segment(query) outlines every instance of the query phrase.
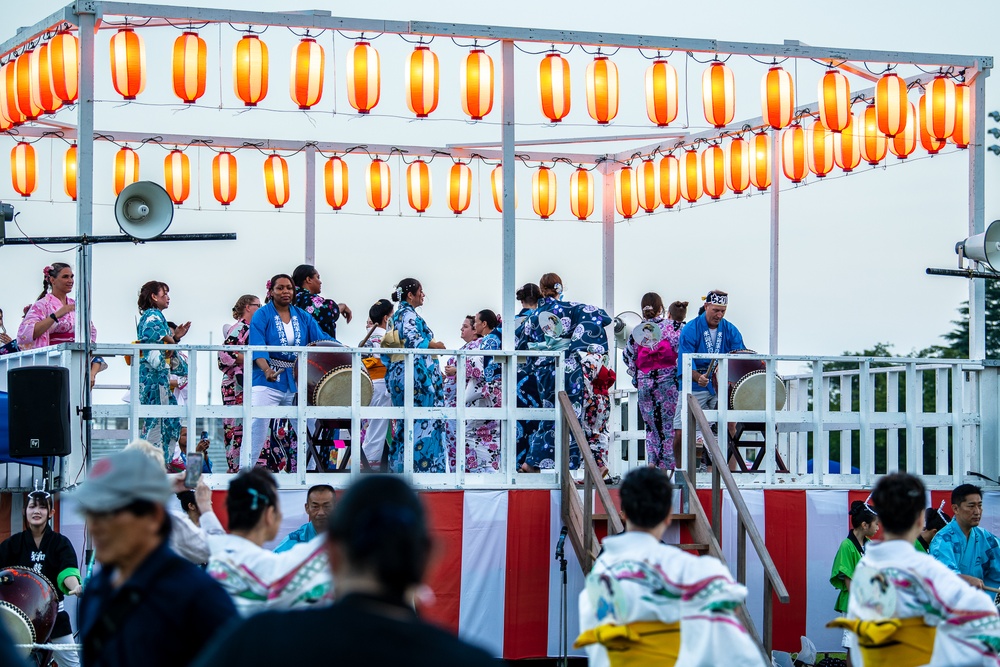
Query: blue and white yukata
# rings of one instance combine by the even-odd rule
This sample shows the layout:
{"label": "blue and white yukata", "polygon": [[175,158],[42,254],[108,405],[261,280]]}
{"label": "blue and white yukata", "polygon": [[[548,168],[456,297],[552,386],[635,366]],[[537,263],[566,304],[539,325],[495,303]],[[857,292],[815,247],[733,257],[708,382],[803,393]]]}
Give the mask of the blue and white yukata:
{"label": "blue and white yukata", "polygon": [[[444,420],[436,419],[415,419],[413,423],[414,472],[445,472]],[[443,407],[444,402],[442,374],[436,358],[426,355],[415,355],[413,360],[414,378],[413,407]],[[403,347],[415,349],[427,349],[433,339],[433,333],[411,304],[403,299],[391,319],[391,327],[398,335]],[[405,380],[405,359],[400,355],[383,355],[382,359],[388,370],[386,379],[393,406],[400,407],[404,405]],[[393,436],[388,455],[389,472],[402,472],[404,467],[405,437],[405,420],[399,418],[395,421]]]}
{"label": "blue and white yukata", "polygon": [[[186,358],[171,351],[152,350],[139,353],[140,405],[177,405],[177,400],[169,385],[171,373],[186,376],[188,372]],[[175,457],[175,450],[180,435],[181,425],[180,419],[175,417],[166,418],[143,418],[139,437],[162,447],[165,465],[169,465]],[[139,343],[154,344],[162,344],[164,338],[171,335],[167,321],[161,310],[153,307],[143,311],[137,324],[137,339]]]}
{"label": "blue and white yukata", "polygon": [[[563,351],[565,358],[564,369],[565,389],[572,403],[577,419],[584,417],[584,396],[586,389],[581,358],[584,354],[608,354],[608,340],[605,328],[613,321],[604,310],[594,306],[573,302],[563,302],[550,297],[544,297],[539,300],[537,308],[526,318],[521,329],[523,338],[518,349]],[[553,421],[540,422],[538,429],[530,436],[525,462],[530,466],[541,468],[554,468],[555,431]],[[534,375],[541,408],[553,408],[555,397],[555,362],[550,356],[529,359],[527,372]],[[545,313],[552,313],[562,322],[563,334],[560,338],[546,337],[539,324],[539,317]],[[574,469],[580,465],[579,444],[572,440],[570,447],[570,467]]]}
{"label": "blue and white yukata", "polygon": [[931,542],[930,554],[953,572],[982,579],[985,585],[994,588],[1000,587],[1000,539],[979,526],[972,526],[968,539],[955,519],[940,529]]}
{"label": "blue and white yukata", "polygon": [[[249,346],[305,346],[314,341],[332,339],[329,335],[321,330],[314,318],[300,308],[289,305],[290,321],[286,327],[273,303],[267,303],[255,312],[250,323]],[[295,402],[297,387],[293,371],[298,356],[292,353],[270,352],[256,352],[254,356],[252,383],[252,406],[291,406]],[[252,422],[250,466],[256,465],[266,440],[272,440],[268,427],[271,420],[267,418],[254,418]],[[294,437],[284,438],[290,445],[280,458],[278,468],[291,472],[295,470],[296,452]],[[264,371],[255,364],[257,358],[265,358],[273,369],[282,371],[274,382],[268,382]],[[291,433],[289,424],[273,430]]]}
{"label": "blue and white yukata", "polygon": [[[746,349],[740,331],[725,318],[720,321],[714,335],[708,326],[704,313],[685,325],[681,332],[677,357],[677,378],[678,386],[682,386],[683,355],[691,353],[707,353],[724,354],[739,350]],[[716,409],[718,399],[716,390],[711,381],[704,388],[692,380],[691,387],[682,388],[681,403],[685,400],[686,393],[690,391],[705,409]],[[702,359],[694,361],[693,368],[700,373],[706,373],[711,361]],[[676,431],[682,428],[682,412],[679,402],[674,417],[673,427]]]}
{"label": "blue and white yukata", "polygon": [[[516,389],[517,407],[524,408],[542,408],[542,403],[534,373],[534,359],[520,358],[517,365],[517,385]],[[517,456],[518,467],[525,462],[529,448],[531,435],[537,430],[541,422],[537,420],[518,420],[516,426]],[[524,329],[526,322],[536,310],[522,307],[515,319],[515,350],[527,350],[528,341],[525,336]]]}

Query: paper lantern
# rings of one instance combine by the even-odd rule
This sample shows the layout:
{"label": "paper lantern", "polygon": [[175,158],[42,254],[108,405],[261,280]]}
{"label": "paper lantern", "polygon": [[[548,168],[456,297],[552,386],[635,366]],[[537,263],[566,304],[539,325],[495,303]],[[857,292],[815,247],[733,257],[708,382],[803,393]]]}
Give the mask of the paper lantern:
{"label": "paper lantern", "polygon": [[247,34],[234,47],[233,66],[233,75],[235,94],[247,107],[254,107],[267,96],[268,89],[269,67],[268,50],[266,44],[256,35]]}
{"label": "paper lantern", "polygon": [[460,80],[460,89],[463,112],[473,120],[481,120],[492,111],[494,90],[494,66],[492,58],[482,49],[472,49],[462,62]]}
{"label": "paper lantern", "polygon": [[207,44],[196,32],[185,32],[175,40],[173,50],[172,73],[174,94],[186,104],[193,104],[205,93],[207,74]]}
{"label": "paper lantern", "polygon": [[699,156],[696,150],[691,148],[686,150],[680,160],[680,170],[679,174],[680,186],[680,194],[685,200],[692,203],[698,200],[703,193],[701,168]]}
{"label": "paper lantern", "polygon": [[750,144],[749,162],[750,166],[749,178],[752,185],[760,191],[766,191],[771,186],[771,137],[766,133],[760,132],[754,134]]}
{"label": "paper lantern", "polygon": [[702,85],[704,115],[709,124],[717,128],[722,128],[733,120],[735,109],[735,85],[732,70],[720,61],[713,61],[708,69],[704,71]]}
{"label": "paper lantern", "polygon": [[678,78],[675,68],[665,60],[656,60],[645,72],[645,98],[647,115],[650,121],[660,127],[665,127],[676,119],[678,111]]}
{"label": "paper lantern", "polygon": [[614,176],[615,184],[615,196],[616,208],[619,214],[625,219],[629,219],[637,212],[639,207],[636,189],[636,180],[635,173],[631,167],[627,166],[615,172]]}
{"label": "paper lantern", "polygon": [[37,185],[37,170],[34,146],[20,140],[11,151],[11,175],[13,188],[21,197],[30,197]]}
{"label": "paper lantern", "polygon": [[617,66],[605,56],[599,55],[587,66],[586,73],[587,105],[589,115],[600,124],[606,124],[617,116],[619,101],[619,79]]}
{"label": "paper lantern", "polygon": [[771,67],[762,79],[761,84],[762,115],[765,122],[775,129],[782,129],[791,123],[795,108],[794,87],[792,77],[787,71],[780,67]]}
{"label": "paper lantern", "polygon": [[704,192],[714,200],[718,200],[726,191],[726,163],[723,149],[717,145],[711,145],[704,150],[701,155],[702,167],[702,180]]}
{"label": "paper lantern", "polygon": [[346,162],[339,157],[333,156],[327,160],[324,169],[324,186],[327,203],[333,210],[338,211],[347,203],[349,191],[348,168]]}
{"label": "paper lantern", "polygon": [[43,109],[35,103],[37,95],[32,96],[32,88],[36,80],[37,66],[36,61],[36,71],[32,73],[32,57],[33,51],[26,51],[14,60],[16,106],[26,121],[38,119]]}
{"label": "paper lantern", "polygon": [[471,202],[472,182],[472,171],[467,164],[459,163],[454,163],[449,171],[448,205],[451,211],[457,215],[467,210]]}
{"label": "paper lantern", "polygon": [[919,112],[919,120],[918,124],[919,138],[921,145],[929,154],[933,155],[939,152],[947,143],[947,139],[939,139],[932,136],[929,132],[931,122],[928,117],[928,108],[933,114],[933,105],[927,103],[925,98],[930,93],[926,93],[922,96],[918,106]]}
{"label": "paper lantern", "polygon": [[367,114],[378,104],[380,97],[380,59],[377,50],[373,48],[369,42],[360,41],[348,52],[347,61],[347,82],[348,102],[361,114]]}
{"label": "paper lantern", "polygon": [[852,172],[861,163],[861,137],[857,131],[861,126],[862,120],[860,114],[857,120],[852,116],[848,124],[841,133],[834,135],[834,163],[846,173]]}
{"label": "paper lantern", "polygon": [[[494,206],[498,213],[502,213],[503,199],[503,170],[502,165],[497,165],[491,172],[491,181],[493,200]],[[517,208],[518,202],[516,189],[515,185],[515,209]]]}
{"label": "paper lantern", "polygon": [[956,145],[959,148],[963,149],[967,148],[971,140],[971,89],[965,84],[957,84],[955,88],[955,106],[956,110],[954,130],[950,138]]}
{"label": "paper lantern", "polygon": [[783,131],[781,136],[782,158],[782,165],[785,176],[793,183],[800,183],[807,175],[806,155],[806,142],[805,133],[800,124],[796,123]]}
{"label": "paper lantern", "polygon": [[595,191],[594,180],[590,172],[581,167],[574,171],[570,178],[570,205],[573,216],[580,220],[586,220],[593,213],[595,205]]}
{"label": "paper lantern", "polygon": [[56,95],[65,103],[73,103],[78,99],[79,47],[77,38],[71,33],[67,31],[61,31],[55,35],[49,43],[49,65],[51,81]]}
{"label": "paper lantern", "polygon": [[124,188],[133,183],[139,181],[139,166],[140,166],[138,154],[132,149],[127,147],[122,147],[116,154],[114,164],[114,182],[115,196],[119,195]]}
{"label": "paper lantern", "polygon": [[815,120],[810,129],[807,144],[807,159],[808,169],[819,178],[823,178],[832,171],[835,165],[834,156],[834,135],[824,126],[820,120]]}
{"label": "paper lantern", "polygon": [[186,154],[178,149],[174,149],[166,157],[164,163],[165,188],[173,203],[177,205],[183,204],[190,194],[190,161]]}
{"label": "paper lantern", "polygon": [[909,107],[907,100],[907,89],[906,82],[895,73],[889,72],[880,78],[875,87],[875,102],[877,127],[881,133],[890,138],[895,136],[902,131],[906,124]]}
{"label": "paper lantern", "polygon": [[925,94],[921,98],[922,125],[928,137],[937,140],[945,140],[952,136],[957,118],[956,95],[956,86],[952,79],[944,75],[938,75],[927,85]]}
{"label": "paper lantern", "polygon": [[48,114],[53,113],[63,106],[63,102],[56,94],[51,75],[50,58],[50,45],[46,42],[32,52],[31,74],[33,79],[31,88],[32,102],[40,108],[43,113]]}
{"label": "paper lantern", "polygon": [[224,151],[216,155],[212,160],[213,194],[216,200],[223,206],[227,206],[235,200],[237,193],[237,162],[235,157],[232,153]]}
{"label": "paper lantern", "polygon": [[407,195],[408,204],[416,213],[425,213],[431,203],[431,175],[428,163],[421,159],[417,159],[406,168]]}
{"label": "paper lantern", "polygon": [[77,173],[78,167],[77,148],[77,144],[73,144],[65,151],[63,162],[63,173],[64,191],[73,201],[77,201]]}
{"label": "paper lantern", "polygon": [[144,41],[132,28],[122,28],[111,38],[110,49],[110,62],[112,82],[116,91],[126,100],[133,100],[144,91],[146,80],[146,59]]}
{"label": "paper lantern", "polygon": [[569,63],[559,53],[550,53],[545,56],[540,64],[539,71],[539,95],[542,112],[552,123],[560,122],[569,113],[571,100],[570,71]]}
{"label": "paper lantern", "polygon": [[635,170],[635,174],[637,201],[640,208],[647,213],[651,213],[660,205],[660,199],[657,180],[658,170],[657,165],[650,159],[643,159]]}
{"label": "paper lantern", "polygon": [[0,71],[1,78],[0,83],[0,116],[6,128],[23,123],[25,119],[18,108],[16,98],[16,71],[15,60],[7,62]]}
{"label": "paper lantern", "polygon": [[750,144],[741,137],[734,137],[726,147],[725,166],[726,164],[725,175],[726,187],[737,195],[742,193],[750,187]]}
{"label": "paper lantern", "polygon": [[818,94],[820,120],[827,129],[835,133],[843,131],[851,122],[851,112],[850,83],[846,76],[835,69],[829,69],[819,81]]}
{"label": "paper lantern", "polygon": [[286,160],[277,154],[272,154],[265,159],[264,168],[264,175],[266,194],[268,200],[271,205],[278,209],[282,208],[289,200],[289,176]]}
{"label": "paper lantern", "polygon": [[555,173],[549,168],[543,166],[533,172],[532,181],[533,194],[532,201],[534,212],[544,220],[552,216],[556,209],[557,186]]}
{"label": "paper lantern", "polygon": [[370,164],[367,171],[366,192],[368,205],[377,212],[383,211],[389,204],[391,200],[391,176],[389,167],[386,161],[376,158]]}
{"label": "paper lantern", "polygon": [[877,165],[885,156],[887,152],[887,141],[885,135],[878,126],[876,106],[870,103],[862,113],[860,132],[860,145],[861,157],[871,165]]}
{"label": "paper lantern", "polygon": [[909,155],[913,153],[916,147],[919,122],[915,105],[910,101],[906,126],[894,137],[888,141],[888,149],[899,159],[906,159]]}
{"label": "paper lantern", "polygon": [[291,98],[301,110],[307,110],[319,103],[321,99],[323,91],[325,64],[325,56],[323,48],[312,37],[304,37],[292,52],[291,60],[290,91]]}
{"label": "paper lantern", "polygon": [[659,176],[659,186],[660,200],[666,209],[671,209],[680,201],[680,162],[674,155],[666,155],[660,162],[658,166]]}
{"label": "paper lantern", "polygon": [[439,88],[439,71],[438,58],[427,46],[419,45],[411,53],[408,59],[405,75],[405,83],[407,104],[410,110],[419,118],[425,118],[437,108]]}

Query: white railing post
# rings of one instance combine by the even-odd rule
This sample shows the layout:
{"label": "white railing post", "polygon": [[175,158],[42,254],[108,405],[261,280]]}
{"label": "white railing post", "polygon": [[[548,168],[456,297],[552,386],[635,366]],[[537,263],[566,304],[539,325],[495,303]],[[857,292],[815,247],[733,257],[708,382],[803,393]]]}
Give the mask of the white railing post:
{"label": "white railing post", "polygon": [[859,372],[859,466],[862,485],[866,488],[871,487],[875,465],[875,450],[873,433],[870,427],[873,398],[870,360],[866,359],[860,363]]}
{"label": "white railing post", "polygon": [[823,376],[823,361],[818,359],[813,362],[813,406],[812,411],[813,421],[812,425],[813,437],[813,483],[818,486],[822,486],[825,477],[829,469],[829,438],[823,422],[829,401],[826,380]]}
{"label": "white railing post", "polygon": [[964,374],[962,366],[952,366],[951,382],[952,448],[951,468],[952,482],[955,487],[961,484],[967,471],[973,468],[968,466],[966,440],[966,430],[964,426],[965,407],[964,392]]}
{"label": "white railing post", "polygon": [[[350,457],[350,473],[352,480],[356,480],[360,474],[363,451],[362,424],[361,387],[361,370],[363,366],[360,351],[351,354],[351,402]],[[375,462],[376,468],[379,462]]]}
{"label": "white railing post", "polygon": [[139,376],[141,360],[138,346],[132,346],[131,365],[129,369],[130,381],[130,385],[128,390],[129,398],[129,421],[130,439],[133,441],[138,439],[141,430],[139,414],[140,392]]}
{"label": "white railing post", "polygon": [[252,463],[250,458],[254,443],[253,444],[252,385],[253,369],[255,368],[252,350],[244,347],[243,352],[244,359],[243,366],[242,425],[242,436],[239,467],[242,470],[251,468]]}
{"label": "white railing post", "polygon": [[[886,375],[887,388],[886,392],[887,398],[886,411],[887,415],[896,415],[899,411],[899,389],[900,371],[891,369]],[[886,430],[887,452],[887,473],[899,471],[899,428],[890,428]]]}
{"label": "white railing post", "polygon": [[[936,443],[935,468],[937,475],[948,475],[950,462],[948,449],[949,431],[949,426],[940,426],[935,429]],[[948,411],[949,377],[949,368],[940,368],[935,371],[935,413],[940,414]]]}
{"label": "white railing post", "polygon": [[906,391],[905,420],[907,455],[907,472],[918,476],[923,474],[922,438],[918,442],[917,411],[918,402],[922,402],[922,392],[918,384],[917,372],[915,362],[906,362]]}
{"label": "white railing post", "polygon": [[[186,416],[188,436],[188,444],[192,452],[194,446],[199,440],[199,434],[197,430],[197,416],[198,398],[197,389],[198,367],[198,355],[196,350],[191,350],[188,354],[188,366],[187,389],[188,400],[186,402]],[[182,354],[181,350],[178,350],[173,353],[178,355]]]}
{"label": "white railing post", "polygon": [[502,440],[501,459],[505,485],[509,487],[513,482],[515,471],[517,455],[517,377],[518,359],[515,352],[513,356],[505,358],[505,364],[503,368],[503,413],[506,428],[502,429]]}
{"label": "white railing post", "polygon": [[681,411],[682,436],[681,441],[681,459],[680,463],[677,467],[686,470],[691,469],[687,459],[688,449],[687,445],[688,439],[689,419],[687,401],[687,397],[692,381],[692,360],[690,355],[685,355],[682,360],[682,382],[678,396],[678,407]]}
{"label": "white railing post", "polygon": [[412,479],[414,467],[414,447],[415,443],[413,431],[414,423],[413,409],[414,391],[414,353],[404,353],[404,441],[400,444],[404,447],[403,454],[404,463],[403,470],[408,479]]}
{"label": "white railing post", "polygon": [[[564,426],[562,416],[562,411],[561,404],[558,398],[559,393],[565,390],[565,383],[564,356],[560,353],[555,359],[555,389],[553,397],[553,405],[556,411],[554,426],[554,457],[556,476],[559,483],[562,484],[561,472],[563,468],[562,461],[562,441]],[[578,443],[578,446],[586,446],[586,443]]]}
{"label": "white railing post", "polygon": [[[305,414],[308,403],[308,358],[309,352],[305,351],[297,354],[296,368],[298,369],[296,380],[296,406],[295,429],[297,434],[296,449],[296,479],[300,485],[305,485],[305,479],[308,456],[309,438],[308,420]],[[317,467],[321,463],[317,461]]]}
{"label": "white railing post", "polygon": [[[466,367],[468,356],[467,352],[463,350],[458,353],[456,369],[455,434],[456,480],[459,485],[464,485],[465,481],[467,451],[466,446],[466,420],[465,422],[467,380]],[[450,465],[447,451],[445,451],[445,470],[449,471]]]}
{"label": "white railing post", "polygon": [[777,452],[776,414],[775,405],[776,398],[775,371],[776,361],[773,357],[766,362],[765,373],[765,445],[763,454],[765,458],[764,463],[765,476],[767,484],[773,484],[776,478],[777,466],[776,458]]}

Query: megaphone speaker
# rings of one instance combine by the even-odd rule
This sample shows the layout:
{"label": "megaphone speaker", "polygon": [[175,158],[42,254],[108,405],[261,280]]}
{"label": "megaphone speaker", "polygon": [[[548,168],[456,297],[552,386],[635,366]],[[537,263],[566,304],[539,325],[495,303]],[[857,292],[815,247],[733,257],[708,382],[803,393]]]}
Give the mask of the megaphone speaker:
{"label": "megaphone speaker", "polygon": [[174,206],[166,190],[158,184],[150,181],[139,181],[124,188],[117,198],[115,204],[115,217],[119,227],[125,234],[139,240],[148,240],[158,237],[168,229],[172,221]]}

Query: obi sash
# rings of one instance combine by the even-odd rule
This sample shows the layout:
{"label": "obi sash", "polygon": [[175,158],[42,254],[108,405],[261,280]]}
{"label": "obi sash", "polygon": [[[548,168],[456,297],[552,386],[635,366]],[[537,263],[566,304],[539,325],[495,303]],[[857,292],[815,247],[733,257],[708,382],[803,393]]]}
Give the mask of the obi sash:
{"label": "obi sash", "polygon": [[578,648],[594,644],[601,644],[606,649],[611,667],[646,667],[653,665],[673,667],[676,663],[680,648],[680,622],[666,623],[658,621],[639,621],[624,625],[605,624],[584,632],[576,640],[573,647]]}
{"label": "obi sash", "polygon": [[857,635],[859,647],[865,667],[916,667],[930,662],[936,634],[936,628],[926,625],[921,616],[901,619],[888,619],[880,621],[863,621],[856,619],[839,618],[827,624],[827,627],[843,628]]}
{"label": "obi sash", "polygon": [[661,340],[657,345],[652,348],[642,345],[636,345],[636,368],[641,372],[647,372],[675,367],[677,363],[677,354],[670,342],[666,340]]}
{"label": "obi sash", "polygon": [[371,356],[362,358],[362,362],[367,370],[371,380],[375,380],[384,379],[387,372],[387,369],[377,357]]}

